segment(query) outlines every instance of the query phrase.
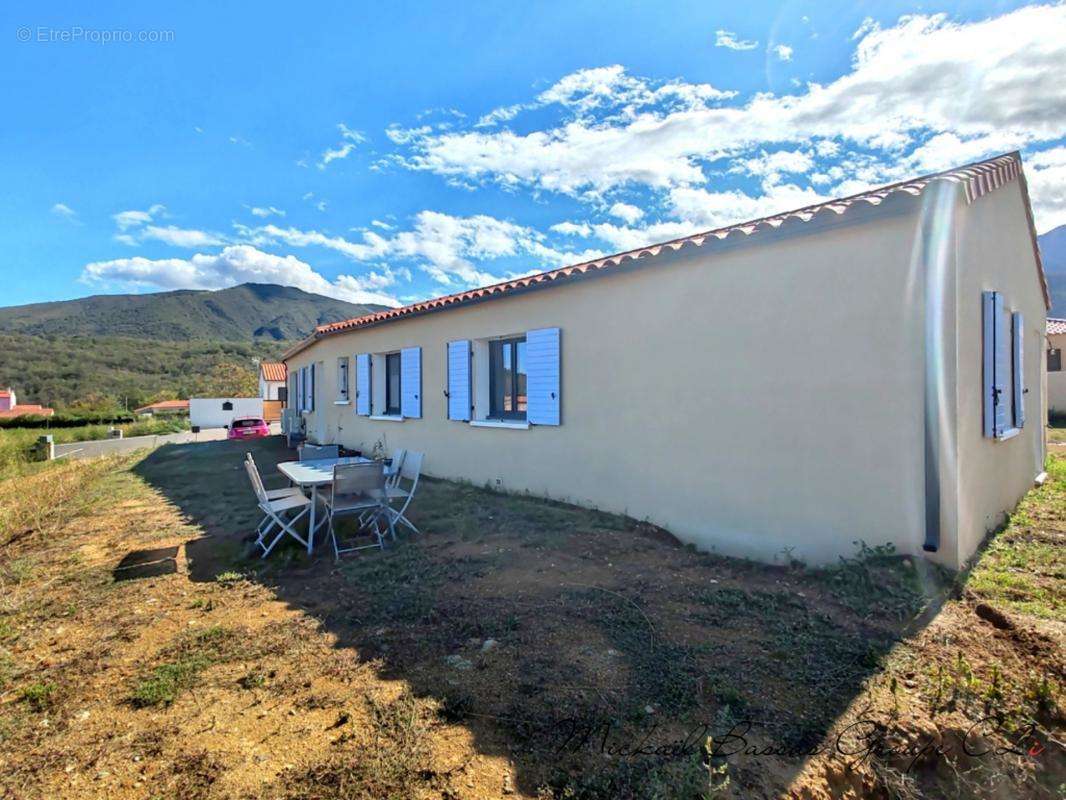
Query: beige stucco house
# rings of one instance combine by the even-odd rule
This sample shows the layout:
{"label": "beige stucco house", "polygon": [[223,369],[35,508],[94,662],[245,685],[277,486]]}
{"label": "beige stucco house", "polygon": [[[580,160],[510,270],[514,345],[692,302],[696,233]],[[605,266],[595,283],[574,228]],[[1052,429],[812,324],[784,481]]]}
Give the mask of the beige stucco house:
{"label": "beige stucco house", "polygon": [[1043,472],[1046,290],[1019,156],[1009,155],[849,197],[491,286],[321,327],[286,353],[291,404],[304,411],[309,439],[369,450],[376,443],[425,451],[428,474],[564,500],[649,520],[702,549],[768,561],[791,557],[822,564],[853,553],[859,540],[960,567]]}
{"label": "beige stucco house", "polygon": [[1047,323],[1047,406],[1049,414],[1066,416],[1066,371],[1063,371],[1063,351],[1066,347],[1066,320],[1048,318]]}

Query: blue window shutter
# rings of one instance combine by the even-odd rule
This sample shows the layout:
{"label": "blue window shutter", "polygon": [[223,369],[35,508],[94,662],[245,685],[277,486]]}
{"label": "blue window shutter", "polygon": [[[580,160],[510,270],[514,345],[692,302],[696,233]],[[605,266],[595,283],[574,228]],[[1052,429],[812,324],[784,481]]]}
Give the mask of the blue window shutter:
{"label": "blue window shutter", "polygon": [[357,354],[356,396],[356,413],[360,415],[369,416],[371,412],[371,367],[369,354]]}
{"label": "blue window shutter", "polygon": [[560,328],[546,328],[526,332],[527,410],[527,419],[530,424],[559,426],[561,421],[560,412],[561,405],[560,376]]}
{"label": "blue window shutter", "polygon": [[1011,351],[1008,318],[1004,305],[1002,294],[995,292],[994,297],[994,328],[995,350],[994,383],[995,407],[995,429],[997,437],[1003,435],[1014,422],[1010,413],[1013,397],[1010,383],[1011,377]]}
{"label": "blue window shutter", "polygon": [[1014,427],[1023,428],[1025,419],[1024,398],[1024,370],[1023,366],[1024,342],[1024,320],[1021,312],[1013,312],[1012,317],[1013,368],[1012,377],[1012,382],[1014,398]]}
{"label": "blue window shutter", "polygon": [[469,340],[460,340],[448,343],[447,349],[448,359],[448,419],[452,420],[469,421],[471,417],[471,352]]}
{"label": "blue window shutter", "polygon": [[301,369],[301,411],[305,411],[308,410],[307,394],[308,384],[308,370],[306,366]]}
{"label": "blue window shutter", "polygon": [[401,352],[401,415],[406,418],[421,418],[421,347],[405,348]]}
{"label": "blue window shutter", "polygon": [[309,409],[313,412],[315,411],[316,377],[315,365],[313,362],[310,366],[310,386]]}

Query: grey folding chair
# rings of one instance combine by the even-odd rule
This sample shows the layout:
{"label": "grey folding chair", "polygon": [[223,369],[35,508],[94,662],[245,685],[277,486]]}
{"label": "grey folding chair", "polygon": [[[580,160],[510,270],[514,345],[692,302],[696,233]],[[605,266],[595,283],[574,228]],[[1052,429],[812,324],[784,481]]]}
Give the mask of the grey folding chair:
{"label": "grey folding chair", "polygon": [[[387,487],[388,499],[390,504],[387,508],[387,512],[393,527],[398,523],[403,524],[414,532],[419,533],[418,529],[404,516],[415,494],[419,480],[422,462],[425,455],[421,452],[407,451],[406,455],[394,485]],[[395,509],[390,505],[394,500],[401,503],[400,509]],[[403,481],[407,481],[409,485],[406,489],[401,485]]]}
{"label": "grey folding chair", "polygon": [[[389,489],[396,487],[399,482],[401,469],[406,456],[407,451],[402,448],[398,448],[392,452],[391,463],[385,466],[386,488]],[[359,521],[360,525],[365,525],[372,514],[377,512],[369,510],[360,514]]]}
{"label": "grey folding chair", "polygon": [[328,446],[304,444],[299,451],[299,460],[302,461],[328,459],[336,459],[340,457],[339,452],[339,446],[335,445],[328,445]]}
{"label": "grey folding chair", "polygon": [[[256,543],[263,551],[262,557],[265,558],[287,533],[307,548],[307,541],[297,533],[294,527],[297,522],[310,511],[311,500],[301,494],[273,499],[269,499],[253,463],[246,461],[245,466],[259,503],[259,508],[269,520],[264,528],[261,524]],[[266,540],[268,536],[277,527],[278,531],[268,545]],[[298,512],[293,517],[291,512]]]}
{"label": "grey folding chair", "polygon": [[[362,462],[350,464],[339,464],[334,466],[333,479],[329,492],[319,494],[328,512],[329,532],[336,559],[343,553],[374,547],[385,548],[381,525],[382,517],[387,522],[390,533],[395,536],[391,519],[387,513],[386,477],[381,462]],[[336,534],[335,521],[338,517],[349,514],[360,515],[368,514],[368,523],[372,528],[376,543],[343,548],[339,546]]]}

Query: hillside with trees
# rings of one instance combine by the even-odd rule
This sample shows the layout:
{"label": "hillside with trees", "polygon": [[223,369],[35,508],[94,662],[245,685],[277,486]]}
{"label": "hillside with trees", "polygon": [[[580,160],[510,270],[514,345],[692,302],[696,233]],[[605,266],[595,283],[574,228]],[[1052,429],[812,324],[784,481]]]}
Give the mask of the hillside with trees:
{"label": "hillside with trees", "polygon": [[381,306],[354,304],[278,285],[245,284],[217,291],[178,291],[139,295],[102,295],[69,301],[0,308],[0,386],[14,386],[21,401],[40,403],[61,410],[131,409],[156,400],[197,396],[247,396],[257,394],[259,361],[276,359],[290,343],[311,334],[315,326],[374,312]]}

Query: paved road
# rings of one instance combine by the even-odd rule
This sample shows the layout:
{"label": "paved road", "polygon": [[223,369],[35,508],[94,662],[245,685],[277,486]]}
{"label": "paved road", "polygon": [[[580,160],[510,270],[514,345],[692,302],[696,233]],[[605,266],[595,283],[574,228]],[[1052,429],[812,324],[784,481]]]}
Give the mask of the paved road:
{"label": "paved road", "polygon": [[[145,448],[153,448],[166,444],[175,443],[179,444],[225,440],[229,431],[221,429],[202,430],[198,433],[185,432],[172,434],[133,437],[121,439],[111,439],[55,444],[55,457],[80,458],[88,458],[119,453],[124,453]],[[280,425],[271,424],[271,433],[280,433]]]}

